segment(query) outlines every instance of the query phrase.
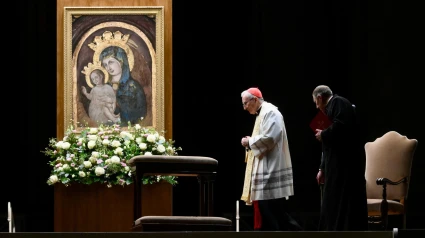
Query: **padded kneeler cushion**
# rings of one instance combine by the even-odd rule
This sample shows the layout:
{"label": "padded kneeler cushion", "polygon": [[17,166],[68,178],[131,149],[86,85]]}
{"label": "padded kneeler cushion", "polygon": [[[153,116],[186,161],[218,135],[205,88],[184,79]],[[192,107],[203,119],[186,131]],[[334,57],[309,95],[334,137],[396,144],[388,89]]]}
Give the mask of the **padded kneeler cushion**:
{"label": "padded kneeler cushion", "polygon": [[145,216],[136,220],[134,223],[133,231],[139,231],[156,232],[167,231],[165,232],[174,231],[230,231],[232,228],[232,221],[228,219],[220,217],[194,216]]}

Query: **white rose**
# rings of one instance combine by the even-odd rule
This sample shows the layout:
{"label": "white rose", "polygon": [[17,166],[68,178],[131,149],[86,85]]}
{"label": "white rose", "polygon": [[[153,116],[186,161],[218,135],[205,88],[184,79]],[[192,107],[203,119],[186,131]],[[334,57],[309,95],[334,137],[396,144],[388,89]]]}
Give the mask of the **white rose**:
{"label": "white rose", "polygon": [[167,147],[167,152],[171,154],[175,153],[174,152],[174,149],[170,146]]}
{"label": "white rose", "polygon": [[96,135],[88,135],[87,138],[91,141],[96,141],[98,138],[98,136]]}
{"label": "white rose", "polygon": [[129,169],[129,166],[126,166],[124,167],[125,171],[129,171],[130,167]]}
{"label": "white rose", "polygon": [[130,140],[126,140],[125,139],[124,144],[128,146],[131,142]]}
{"label": "white rose", "polygon": [[157,150],[161,153],[165,152],[166,149],[165,148],[161,143],[159,146],[158,144]]}
{"label": "white rose", "polygon": [[105,171],[103,167],[96,167],[95,169],[95,173],[97,176],[101,176],[101,175],[105,174]]}
{"label": "white rose", "polygon": [[117,147],[121,146],[121,144],[118,140],[114,140],[113,142],[112,140],[111,146],[113,147]]}
{"label": "white rose", "polygon": [[84,161],[83,163],[85,168],[88,168],[92,167],[92,163],[89,161]]}
{"label": "white rose", "polygon": [[100,157],[100,153],[95,151],[94,152],[93,150],[92,155],[94,158],[99,158]]}
{"label": "white rose", "polygon": [[55,146],[57,147],[55,148],[62,148],[63,141],[58,141],[60,142],[57,142]]}
{"label": "white rose", "polygon": [[114,152],[115,154],[122,155],[123,153],[123,148],[119,147],[115,149]]}
{"label": "white rose", "polygon": [[150,142],[155,142],[156,139],[155,135],[150,134],[149,136],[148,134],[147,141]]}
{"label": "white rose", "polygon": [[137,125],[136,123],[135,128],[137,130],[141,129],[141,127],[138,123]]}
{"label": "white rose", "polygon": [[89,159],[89,160],[92,164],[97,162],[97,159],[94,157],[92,155]]}
{"label": "white rose", "polygon": [[68,164],[65,164],[62,166],[63,170],[69,170],[70,168]]}
{"label": "white rose", "polygon": [[72,145],[68,142],[63,142],[62,145],[62,149],[66,149],[65,150],[70,148],[70,145]]}
{"label": "white rose", "polygon": [[90,128],[90,133],[92,134],[96,134],[98,131],[98,129],[96,128]]}
{"label": "white rose", "polygon": [[87,145],[89,149],[93,149],[95,147],[96,143],[95,141],[91,140],[90,140]]}
{"label": "white rose", "polygon": [[105,164],[110,164],[111,160],[112,159],[106,159],[105,162]]}
{"label": "white rose", "polygon": [[162,144],[163,143],[165,142],[165,139],[162,135],[161,137],[160,135],[159,140],[158,142]]}
{"label": "white rose", "polygon": [[84,138],[78,138],[78,142],[81,143],[83,143]]}
{"label": "white rose", "polygon": [[49,177],[49,180],[51,184],[53,184],[59,181],[58,177],[56,176],[58,175],[53,175]]}
{"label": "white rose", "polygon": [[141,150],[146,150],[147,148],[147,144],[145,143],[141,143],[140,142],[139,147]]}
{"label": "white rose", "polygon": [[111,158],[111,162],[117,164],[121,163],[120,162],[120,158],[117,156],[112,156]]}
{"label": "white rose", "polygon": [[103,145],[109,145],[110,143],[111,142],[107,139],[104,139],[102,142]]}
{"label": "white rose", "polygon": [[86,176],[85,172],[81,171],[79,171],[79,176],[81,177],[85,177]]}
{"label": "white rose", "polygon": [[129,133],[127,135],[127,139],[130,140],[134,140],[134,138],[133,134]]}
{"label": "white rose", "polygon": [[143,155],[152,155],[152,153],[151,152],[147,152]]}
{"label": "white rose", "polygon": [[140,144],[142,142],[142,138],[141,137],[137,137],[139,138],[136,138],[136,143]]}
{"label": "white rose", "polygon": [[121,139],[122,138],[125,138],[128,134],[128,132],[126,131],[122,131],[120,134]]}

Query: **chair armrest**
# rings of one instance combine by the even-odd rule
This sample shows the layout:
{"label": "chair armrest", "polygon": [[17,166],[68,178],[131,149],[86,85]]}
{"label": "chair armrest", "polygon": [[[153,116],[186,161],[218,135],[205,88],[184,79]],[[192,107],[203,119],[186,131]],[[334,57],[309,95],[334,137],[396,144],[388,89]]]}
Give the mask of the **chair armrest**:
{"label": "chair armrest", "polygon": [[407,177],[405,177],[401,179],[400,180],[395,182],[390,180],[391,179],[385,178],[377,178],[376,180],[376,184],[379,185],[387,185],[385,184],[393,185],[397,185],[401,183],[406,183],[407,181]]}
{"label": "chair armrest", "polygon": [[387,178],[377,178],[376,180],[376,184],[378,185],[382,185],[383,187],[382,198],[381,207],[380,205],[382,223],[382,227],[385,231],[387,229],[388,221],[388,206],[386,190],[387,184],[392,185],[397,185],[401,183],[406,183],[407,181],[407,177],[405,177],[395,182]]}

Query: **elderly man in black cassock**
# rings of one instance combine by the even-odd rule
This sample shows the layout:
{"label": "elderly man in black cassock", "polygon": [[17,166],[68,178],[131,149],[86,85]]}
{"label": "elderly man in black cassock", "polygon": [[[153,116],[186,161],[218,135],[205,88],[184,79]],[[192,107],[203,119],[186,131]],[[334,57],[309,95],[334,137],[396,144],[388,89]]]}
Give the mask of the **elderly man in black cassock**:
{"label": "elderly man in black cassock", "polygon": [[317,129],[315,135],[317,139],[322,142],[322,161],[316,178],[319,184],[324,182],[322,202],[319,225],[319,230],[326,231],[363,231],[368,230],[367,213],[367,205],[365,171],[365,160],[364,145],[360,139],[361,130],[357,127],[356,110],[352,103],[344,97],[334,95],[329,87],[325,85],[320,85],[315,88],[312,95],[317,108],[326,114],[332,124],[324,130]]}

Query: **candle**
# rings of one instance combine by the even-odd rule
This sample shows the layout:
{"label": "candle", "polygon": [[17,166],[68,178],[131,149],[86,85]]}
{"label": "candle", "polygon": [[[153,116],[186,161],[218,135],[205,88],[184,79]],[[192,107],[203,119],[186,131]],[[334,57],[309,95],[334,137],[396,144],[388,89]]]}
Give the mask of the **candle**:
{"label": "candle", "polygon": [[236,203],[236,216],[239,217],[239,200],[237,200]]}
{"label": "candle", "polygon": [[239,232],[239,221],[240,217],[239,216],[239,200],[237,200],[236,203],[236,232]]}

